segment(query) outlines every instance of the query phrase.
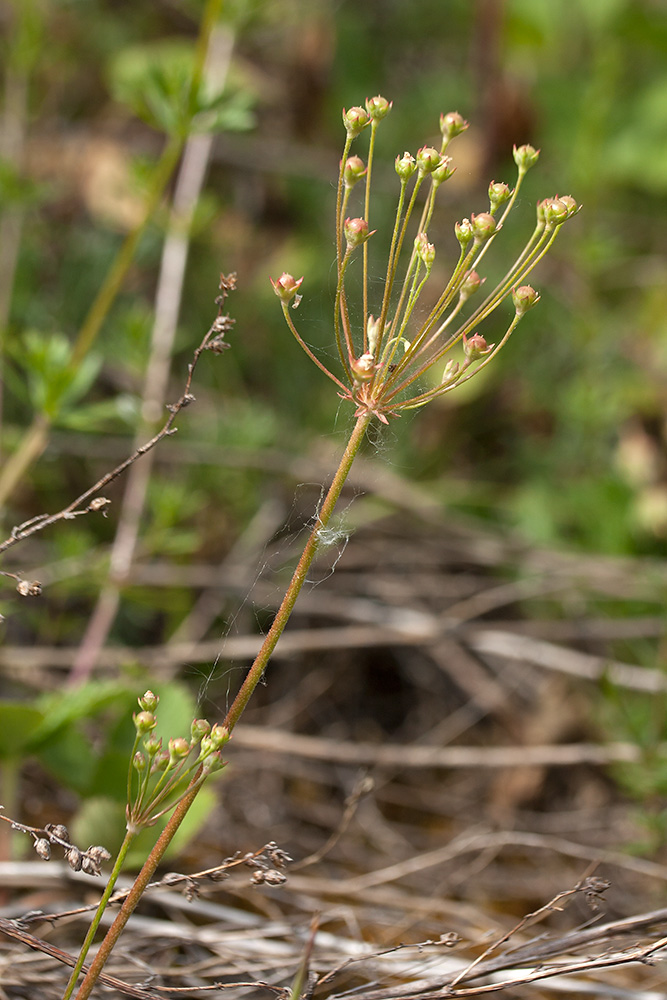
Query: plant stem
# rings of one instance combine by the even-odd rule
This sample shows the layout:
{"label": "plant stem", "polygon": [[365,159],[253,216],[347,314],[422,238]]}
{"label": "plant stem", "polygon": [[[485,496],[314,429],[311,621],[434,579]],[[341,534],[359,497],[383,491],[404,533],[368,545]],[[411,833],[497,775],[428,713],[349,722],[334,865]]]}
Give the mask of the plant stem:
{"label": "plant stem", "polygon": [[131,844],[136,834],[128,831],[119,850],[115,863],[103,895],[100,900],[98,907],[80,951],[65,992],[62,1000],[68,1000],[71,996],[91,945],[108,902],[111,896]]}
{"label": "plant stem", "polygon": [[[286,625],[320,543],[322,530],[328,526],[353,462],[359,450],[372,415],[365,413],[358,417],[337,470],[333,478],[283,600],[258,654],[223,723],[231,732],[241,716],[251,696],[264,673],[271,655]],[[111,952],[163,856],[203,783],[200,768],[193,777],[189,790],[177,804],[168,822],[139,873],[118,914],[105,936],[76,996],[76,1000],[87,1000]],[[69,993],[62,1000],[69,1000]]]}

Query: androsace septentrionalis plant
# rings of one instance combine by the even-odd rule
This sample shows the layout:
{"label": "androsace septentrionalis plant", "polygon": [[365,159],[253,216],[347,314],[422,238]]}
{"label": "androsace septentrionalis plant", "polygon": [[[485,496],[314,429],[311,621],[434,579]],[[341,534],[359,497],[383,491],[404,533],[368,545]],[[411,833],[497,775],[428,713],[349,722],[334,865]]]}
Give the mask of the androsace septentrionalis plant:
{"label": "androsace septentrionalis plant", "polygon": [[[272,283],[291,333],[312,361],[332,381],[340,397],[353,406],[354,420],[349,439],[328,491],[315,516],[312,529],[283,600],[259,652],[221,726],[226,738],[233,730],[266,669],[330,521],[349,471],[373,419],[385,424],[404,410],[420,407],[467,382],[488,365],[505,344],[526,312],[537,304],[540,295],[525,281],[552,245],[563,223],[579,210],[571,196],[546,198],[538,203],[536,225],[525,246],[499,282],[471,312],[467,304],[484,283],[479,268],[492,243],[500,237],[528,170],[536,163],[539,153],[529,144],[513,149],[518,172],[515,187],[491,182],[488,209],[461,220],[454,227],[459,250],[450,277],[433,293],[435,249],[428,236],[439,188],[454,172],[447,150],[452,140],[469,126],[457,112],[441,115],[441,148],[423,147],[414,156],[406,152],[394,162],[399,186],[397,208],[389,244],[382,296],[370,313],[369,276],[371,189],[377,130],[392,107],[383,97],[375,97],[343,113],[346,138],[338,180],[335,223],[337,272],[333,328],[341,370],[337,374],[320,360],[298,331],[290,308],[299,305],[302,281],[285,272]],[[116,941],[206,777],[206,760],[197,759],[189,786],[179,796],[170,817],[78,989],[77,1000],[88,997]],[[507,299],[513,304],[512,316],[491,345],[477,329]],[[362,267],[361,301],[351,310],[346,279],[356,263]],[[134,807],[142,815],[149,800],[153,811],[163,786],[139,794]],[[152,769],[160,754],[148,735],[136,761],[148,769],[148,757],[155,748]],[[364,133],[370,136],[366,161],[349,153],[353,143]],[[363,185],[363,215],[349,216],[352,192]],[[128,811],[128,834],[137,816]]]}

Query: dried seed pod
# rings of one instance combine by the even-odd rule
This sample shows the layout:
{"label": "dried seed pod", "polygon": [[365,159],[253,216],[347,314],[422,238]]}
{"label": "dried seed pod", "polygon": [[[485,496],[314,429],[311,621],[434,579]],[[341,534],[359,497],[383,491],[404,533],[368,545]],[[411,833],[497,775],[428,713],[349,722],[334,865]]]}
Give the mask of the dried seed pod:
{"label": "dried seed pod", "polygon": [[82,859],[82,868],[83,872],[94,877],[100,875],[100,869],[98,864],[93,859],[86,855],[84,855]]}
{"label": "dried seed pod", "polygon": [[264,883],[268,885],[275,886],[282,885],[287,881],[287,877],[284,873],[279,871],[276,869],[270,869],[262,873]]}
{"label": "dried seed pod", "polygon": [[47,824],[45,828],[50,835],[59,840],[69,843],[70,841],[68,829],[64,824]]}
{"label": "dried seed pod", "polygon": [[88,848],[86,854],[91,858],[99,865],[103,862],[109,861],[111,857],[110,852],[102,846],[98,845],[95,845]]}
{"label": "dried seed pod", "polygon": [[34,843],[34,849],[36,852],[43,860],[48,861],[51,856],[51,848],[48,839],[44,838],[37,838]]}
{"label": "dried seed pod", "polygon": [[74,846],[73,846],[65,852],[65,859],[72,870],[77,871],[81,870],[83,858],[82,852]]}

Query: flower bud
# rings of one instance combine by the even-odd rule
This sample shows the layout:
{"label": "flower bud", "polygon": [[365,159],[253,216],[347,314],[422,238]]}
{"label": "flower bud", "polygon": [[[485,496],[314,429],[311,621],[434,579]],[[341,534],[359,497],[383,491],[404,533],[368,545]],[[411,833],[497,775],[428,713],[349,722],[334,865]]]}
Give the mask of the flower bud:
{"label": "flower bud", "polygon": [[485,279],[481,279],[479,275],[474,269],[466,273],[459,289],[460,299],[464,302],[468,300],[480,287]]}
{"label": "flower bud", "polygon": [[549,228],[553,228],[562,225],[565,220],[569,217],[569,210],[567,205],[557,197],[555,198],[548,198],[538,203],[538,211],[537,213],[538,221],[544,221]]}
{"label": "flower bud", "polygon": [[222,760],[221,755],[219,751],[215,751],[208,755],[202,765],[205,773],[209,774],[220,770],[225,766],[226,762]]}
{"label": "flower bud", "polygon": [[151,736],[144,740],[143,746],[147,754],[151,757],[155,756],[162,748],[162,739]]}
{"label": "flower bud", "polygon": [[512,291],[512,297],[517,316],[522,316],[539,302],[540,296],[536,290],[529,285],[522,285]]}
{"label": "flower bud", "polygon": [[473,239],[474,235],[472,225],[469,219],[463,219],[462,221],[455,224],[455,231],[456,237],[463,250],[464,250]]}
{"label": "flower bud", "polygon": [[370,117],[366,110],[358,106],[351,108],[347,111],[343,108],[343,123],[349,137],[354,137],[360,133],[370,122]]}
{"label": "flower bud", "polygon": [[478,243],[484,242],[488,239],[496,232],[497,224],[493,216],[489,213],[484,212],[476,215],[472,213],[471,218],[472,229],[475,238]]}
{"label": "flower bud", "polygon": [[423,147],[418,150],[416,158],[417,166],[421,175],[431,173],[442,164],[442,158],[439,152],[434,147]]}
{"label": "flower bud", "polygon": [[284,303],[288,303],[293,299],[304,279],[303,277],[297,280],[290,273],[284,272],[275,282],[271,277],[270,280],[275,293]]}
{"label": "flower bud", "polygon": [[230,740],[230,734],[228,728],[218,723],[215,723],[211,730],[210,737],[214,749],[218,749],[225,745]]}
{"label": "flower bud", "polygon": [[532,167],[538,160],[540,151],[535,149],[532,145],[527,144],[517,147],[513,146],[513,155],[515,162],[519,168],[520,173],[524,173]]}
{"label": "flower bud", "polygon": [[146,756],[138,750],[134,755],[132,763],[134,768],[140,773],[146,769],[147,763]]}
{"label": "flower bud", "polygon": [[159,702],[159,697],[150,690],[148,690],[142,697],[138,698],[138,703],[143,712],[155,712],[156,709]]}
{"label": "flower bud", "polygon": [[368,231],[368,224],[363,218],[347,218],[344,224],[344,231],[345,237],[348,247],[353,248],[361,245],[373,234]]}
{"label": "flower bud", "polygon": [[449,360],[444,369],[442,379],[442,385],[445,386],[452,383],[457,380],[460,374],[460,368],[459,363],[453,360]]}
{"label": "flower bud", "polygon": [[375,318],[369,314],[367,322],[367,343],[369,352],[374,356],[378,344],[378,340],[380,332],[379,328],[380,320]]}
{"label": "flower bud", "polygon": [[199,742],[203,736],[206,736],[210,733],[211,729],[210,723],[205,719],[194,719],[191,728],[191,741],[193,744]]}
{"label": "flower bud", "polygon": [[373,377],[377,368],[373,354],[369,353],[365,353],[358,358],[351,360],[350,364],[353,374],[358,381],[365,382],[370,381]]}
{"label": "flower bud", "polygon": [[568,195],[562,196],[558,195],[558,200],[565,204],[568,210],[568,218],[576,214],[580,211],[581,206],[577,204],[577,203],[573,197]]}
{"label": "flower bud", "polygon": [[365,102],[366,111],[372,120],[377,122],[383,119],[390,112],[393,102],[388,101],[383,97],[378,95],[372,98],[367,98]]}
{"label": "flower bud", "polygon": [[151,769],[151,773],[160,772],[165,771],[170,764],[170,754],[166,751],[162,751],[154,758]]}
{"label": "flower bud", "polygon": [[434,245],[428,242],[426,233],[422,232],[415,239],[414,244],[416,252],[428,270],[430,270],[435,259],[436,252]]}
{"label": "flower bud", "polygon": [[178,738],[171,738],[168,743],[169,751],[169,762],[171,766],[175,766],[180,761],[184,759],[189,753],[191,748],[189,742],[180,737]]}
{"label": "flower bud", "polygon": [[36,852],[43,860],[48,861],[51,856],[51,847],[48,839],[44,838],[39,838],[34,841],[34,849]]}
{"label": "flower bud", "polygon": [[362,159],[357,156],[352,156],[346,160],[343,172],[343,178],[345,187],[351,189],[361,178],[365,176],[367,169]]}
{"label": "flower bud", "polygon": [[449,179],[457,169],[451,166],[452,158],[442,155],[440,165],[433,170],[431,175],[433,184],[437,187],[442,183]]}
{"label": "flower bud", "polygon": [[157,720],[154,714],[149,711],[144,711],[133,714],[133,721],[138,735],[145,735],[155,728],[157,724]]}
{"label": "flower bud", "polygon": [[402,181],[407,182],[417,169],[415,159],[407,150],[402,157],[396,157],[395,164],[395,169],[397,174]]}
{"label": "flower bud", "polygon": [[474,333],[468,340],[465,334],[463,336],[463,345],[465,356],[468,361],[475,361],[490,354],[495,345],[488,345],[484,337],[478,333]]}
{"label": "flower bud", "polygon": [[489,187],[490,214],[494,214],[497,209],[510,199],[512,192],[506,183],[492,181]]}
{"label": "flower bud", "polygon": [[450,140],[468,128],[470,124],[457,112],[451,112],[449,113],[440,115],[440,129],[442,134],[445,139]]}
{"label": "flower bud", "polygon": [[110,860],[111,856],[110,852],[102,846],[98,845],[89,846],[87,853],[89,857],[90,857],[99,864]]}

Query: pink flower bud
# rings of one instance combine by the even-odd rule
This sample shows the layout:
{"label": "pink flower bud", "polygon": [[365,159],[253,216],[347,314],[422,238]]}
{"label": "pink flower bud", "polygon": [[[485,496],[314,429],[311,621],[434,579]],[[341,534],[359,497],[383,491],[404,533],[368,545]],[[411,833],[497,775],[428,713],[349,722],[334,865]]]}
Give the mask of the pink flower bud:
{"label": "pink flower bud", "polygon": [[529,169],[538,161],[540,151],[535,149],[532,145],[526,144],[518,147],[513,146],[513,157],[521,173],[525,173]]}
{"label": "pink flower bud", "polygon": [[432,266],[436,253],[434,245],[428,242],[427,238],[427,234],[422,232],[416,237],[414,245],[418,255],[429,271]]}
{"label": "pink flower bud", "polygon": [[362,218],[347,218],[344,224],[344,232],[346,241],[349,247],[354,247],[362,245],[372,234],[368,229],[368,223]]}
{"label": "pink flower bud", "polygon": [[457,112],[451,112],[446,114],[441,114],[440,119],[440,129],[444,138],[450,140],[468,128],[470,124]]}
{"label": "pink flower bud", "polygon": [[536,290],[529,285],[522,285],[512,291],[512,297],[516,312],[518,316],[522,316],[539,302],[540,296]]}
{"label": "pink flower bud", "polygon": [[493,216],[489,213],[484,212],[476,215],[474,214],[471,215],[471,222],[474,236],[478,243],[483,242],[490,238],[495,232],[497,228],[497,223]]}
{"label": "pink flower bud", "polygon": [[413,175],[416,169],[416,164],[415,159],[407,150],[402,157],[396,157],[395,164],[395,170],[401,180],[406,182]]}
{"label": "pink flower bud", "polygon": [[468,340],[465,334],[463,336],[463,345],[465,356],[468,361],[476,361],[490,354],[495,345],[488,345],[484,337],[478,333],[474,333]]}
{"label": "pink flower bud", "polygon": [[366,111],[372,120],[377,122],[384,118],[390,112],[393,103],[388,101],[379,95],[372,98],[367,98],[365,102]]}
{"label": "pink flower bud", "polygon": [[344,167],[343,176],[345,187],[349,189],[353,187],[366,173],[367,169],[360,157],[356,156],[352,156],[347,159]]}
{"label": "pink flower bud", "polygon": [[223,760],[219,751],[215,751],[207,756],[202,766],[205,773],[209,774],[221,770],[226,765],[226,761]]}
{"label": "pink flower bud", "polygon": [[347,111],[343,108],[343,123],[349,136],[353,137],[357,135],[370,123],[370,119],[369,115],[365,109],[356,105]]}
{"label": "pink flower bud", "polygon": [[434,147],[423,147],[417,151],[416,161],[420,174],[424,175],[432,172],[441,165],[442,158],[439,152]]}
{"label": "pink flower bud", "polygon": [[293,299],[304,279],[303,277],[297,280],[290,273],[284,272],[275,282],[271,277],[270,280],[275,293],[284,303],[288,303]]}
{"label": "pink flower bud", "polygon": [[146,769],[147,763],[146,758],[144,754],[140,752],[136,752],[133,757],[132,763],[134,768],[140,773]]}

